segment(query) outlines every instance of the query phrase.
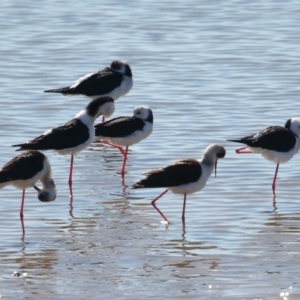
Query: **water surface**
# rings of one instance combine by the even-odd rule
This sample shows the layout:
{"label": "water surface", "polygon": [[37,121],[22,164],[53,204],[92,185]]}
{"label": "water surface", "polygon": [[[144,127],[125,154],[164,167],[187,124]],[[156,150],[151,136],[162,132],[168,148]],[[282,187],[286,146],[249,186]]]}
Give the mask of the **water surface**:
{"label": "water surface", "polygon": [[[298,109],[299,96],[300,38],[299,4],[295,1],[278,2],[268,1],[236,1],[218,2],[189,0],[184,2],[165,1],[158,3],[151,1],[98,1],[74,2],[48,1],[41,3],[34,1],[21,2],[3,0],[0,5],[1,103],[0,133],[2,138],[0,166],[16,155],[11,145],[32,139],[48,129],[66,122],[88,104],[87,98],[42,93],[46,89],[67,86],[81,76],[105,67],[115,58],[130,62],[134,77],[134,86],[129,94],[117,100],[114,117],[131,114],[136,105],[149,105],[154,111],[154,131],[149,138],[131,148],[124,185],[119,177],[122,159],[117,150],[94,144],[76,156],[73,181],[74,200],[71,207],[67,181],[70,158],[48,151],[59,194],[55,202],[40,204],[33,189],[27,190],[25,208],[26,235],[22,238],[19,214],[21,191],[8,187],[1,190],[0,247],[1,266],[0,291],[1,298],[26,299],[84,299],[93,298],[136,299],[275,299],[298,299],[300,279],[299,265],[300,216],[299,155],[279,168],[276,204],[273,203],[271,185],[276,165],[257,155],[236,156],[235,145],[225,140],[252,133],[271,125],[283,125],[290,117],[300,117]],[[161,218],[149,203],[163,190],[132,190],[131,186],[147,171],[185,157],[200,158],[205,148],[215,142],[222,143],[227,150],[227,157],[218,163],[218,176],[210,178],[204,190],[187,197],[186,226],[181,225],[182,196],[168,193],[156,203],[172,223],[167,228],[160,223]],[[14,271],[21,272],[20,278],[12,276]]]}

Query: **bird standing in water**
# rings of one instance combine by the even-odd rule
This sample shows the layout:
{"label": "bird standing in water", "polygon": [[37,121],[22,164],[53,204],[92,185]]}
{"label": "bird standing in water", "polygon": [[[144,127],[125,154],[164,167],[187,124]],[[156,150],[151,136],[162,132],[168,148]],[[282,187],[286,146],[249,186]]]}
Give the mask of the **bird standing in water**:
{"label": "bird standing in water", "polygon": [[272,187],[273,195],[275,199],[276,193],[275,194],[277,174],[279,168],[279,164],[289,161],[299,150],[300,146],[299,138],[300,130],[300,119],[294,118],[287,120],[284,127],[278,126],[271,126],[256,133],[242,138],[237,139],[229,140],[228,141],[245,144],[248,146],[236,149],[236,153],[238,154],[259,153],[265,158],[276,163],[277,164],[273,180]]}
{"label": "bird standing in water", "polygon": [[156,207],[155,202],[170,190],[172,192],[176,194],[184,194],[184,200],[182,212],[182,220],[185,224],[185,218],[186,198],[187,194],[194,193],[204,188],[208,179],[211,175],[214,169],[216,176],[217,160],[225,157],[226,151],[222,145],[216,144],[212,144],[205,149],[204,154],[201,160],[192,159],[190,158],[176,161],[168,166],[150,171],[145,174],[146,178],[141,180],[132,186],[134,189],[143,188],[159,188],[163,187],[167,188],[166,190],[154,199],[151,203],[154,207],[168,224],[170,223],[161,211]]}
{"label": "bird standing in water", "polygon": [[[152,111],[149,107],[139,106],[134,108],[134,115],[131,117],[120,117],[112,119],[106,122],[95,125],[95,138],[100,139],[99,142],[119,149],[123,156],[124,157],[121,172],[123,178],[125,173],[125,168],[129,146],[135,144],[148,137],[152,133],[153,127],[153,115]],[[125,152],[121,146],[125,146]]]}
{"label": "bird standing in water", "polygon": [[[50,202],[55,200],[56,196],[56,188],[54,180],[52,176],[51,167],[50,163],[47,157],[42,153],[38,151],[32,150],[20,154],[12,159],[7,163],[3,167],[0,171],[0,189],[6,186],[11,185],[19,189],[23,189],[22,198],[20,212],[20,216],[24,235],[25,231],[23,221],[23,215],[25,196],[25,189],[30,187],[34,187],[38,193],[38,199],[43,202]],[[42,188],[37,187],[35,183],[40,180],[42,184]]]}
{"label": "bird standing in water", "polygon": [[73,119],[63,125],[56,127],[45,132],[38,137],[26,143],[14,145],[12,146],[21,148],[16,151],[23,150],[54,150],[63,155],[71,154],[71,158],[69,176],[70,196],[73,197],[72,186],[73,162],[75,154],[88,147],[93,140],[95,135],[94,122],[100,115],[104,115],[108,117],[114,112],[114,100],[109,97],[101,97],[91,101],[87,107],[76,115]]}

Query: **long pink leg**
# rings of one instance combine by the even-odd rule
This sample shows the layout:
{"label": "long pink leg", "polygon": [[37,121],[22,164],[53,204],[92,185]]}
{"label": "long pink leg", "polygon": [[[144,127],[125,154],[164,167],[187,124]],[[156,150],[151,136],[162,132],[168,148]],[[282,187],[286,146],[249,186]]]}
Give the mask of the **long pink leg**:
{"label": "long pink leg", "polygon": [[279,163],[278,163],[276,168],[275,173],[273,180],[272,187],[274,198],[276,194],[275,193],[276,183],[277,175],[279,167]]}
{"label": "long pink leg", "polygon": [[248,148],[246,147],[248,146],[236,149],[236,153],[239,154],[246,154],[253,153],[249,150],[243,150]]}
{"label": "long pink leg", "polygon": [[126,146],[125,155],[124,156],[123,163],[122,167],[121,172],[122,177],[124,177],[125,172],[126,160],[127,160],[128,146]]}
{"label": "long pink leg", "polygon": [[69,184],[72,184],[72,180],[73,166],[74,159],[74,155],[72,152],[71,157],[70,167],[69,174],[69,181],[68,179]]}
{"label": "long pink leg", "polygon": [[20,211],[20,217],[22,229],[23,237],[25,234],[25,230],[23,218],[24,201],[25,199],[25,189],[23,189],[22,195],[22,199]]}
{"label": "long pink leg", "polygon": [[182,221],[185,222],[185,215],[186,201],[186,194],[184,194],[184,200],[182,214]]}
{"label": "long pink leg", "polygon": [[106,122],[105,121],[105,116],[102,116],[102,123]]}
{"label": "long pink leg", "polygon": [[70,167],[69,176],[69,189],[71,199],[73,197],[72,184],[72,180],[73,166],[74,158],[74,154],[72,154],[71,157]]}
{"label": "long pink leg", "polygon": [[121,146],[114,144],[104,140],[99,140],[97,141],[103,144],[108,145],[115,148],[119,149],[119,150],[122,154],[124,156],[126,155],[125,152]]}
{"label": "long pink leg", "polygon": [[20,218],[23,219],[23,211],[24,207],[25,193],[25,189],[23,189],[22,198],[21,206],[20,211]]}
{"label": "long pink leg", "polygon": [[165,217],[163,213],[158,209],[155,203],[155,202],[165,194],[169,191],[168,190],[167,188],[165,191],[158,196],[153,200],[152,201],[151,203],[152,205],[162,217],[168,224],[170,224],[169,220]]}

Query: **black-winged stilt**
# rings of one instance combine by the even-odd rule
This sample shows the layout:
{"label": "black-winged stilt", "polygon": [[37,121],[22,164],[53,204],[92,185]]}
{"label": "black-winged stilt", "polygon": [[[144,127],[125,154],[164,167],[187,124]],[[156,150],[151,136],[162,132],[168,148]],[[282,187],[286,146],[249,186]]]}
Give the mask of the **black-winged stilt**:
{"label": "black-winged stilt", "polygon": [[[38,192],[38,199],[43,202],[47,202],[54,201],[56,197],[56,188],[54,180],[52,176],[51,167],[50,163],[47,157],[42,153],[38,151],[33,150],[26,152],[22,153],[12,159],[4,165],[0,172],[0,189],[6,186],[11,185],[19,189],[23,190],[21,206],[20,211],[20,217],[23,221],[23,214],[25,195],[25,189],[30,187],[34,187]],[[38,180],[40,180],[42,184],[42,188],[40,188],[35,185]],[[24,232],[24,225],[22,221],[23,234]]]}
{"label": "black-winged stilt", "polygon": [[300,119],[294,118],[287,120],[284,127],[278,126],[271,126],[256,133],[239,139],[227,140],[230,141],[245,144],[248,146],[237,149],[236,153],[240,154],[253,153],[259,153],[265,158],[276,163],[277,164],[273,180],[272,187],[274,198],[275,196],[276,180],[279,167],[279,164],[289,161],[299,150],[300,146],[299,140],[300,128]]}
{"label": "black-winged stilt", "polygon": [[176,194],[184,194],[184,200],[182,212],[182,221],[185,222],[186,195],[197,192],[204,188],[208,179],[211,175],[214,169],[216,174],[217,162],[219,158],[224,158],[226,153],[225,149],[222,145],[216,144],[212,144],[205,149],[202,160],[188,159],[179,160],[163,168],[156,169],[146,173],[146,178],[141,180],[132,186],[134,189],[143,188],[157,188],[164,187],[168,188],[151,202],[151,203],[167,223],[170,223],[161,211],[156,207],[155,202],[170,190],[172,192]]}
{"label": "black-winged stilt", "polygon": [[[74,155],[86,148],[94,140],[95,132],[94,125],[95,119],[102,115],[109,117],[114,111],[114,100],[110,97],[101,97],[91,101],[87,107],[76,115],[73,119],[63,125],[54,128],[47,131],[38,137],[26,143],[13,145],[15,147],[21,147],[16,151],[23,150],[54,150],[63,155],[71,154],[71,159],[69,175],[69,183],[71,187],[72,181],[73,165]],[[71,197],[72,195],[72,189],[70,188]]]}
{"label": "black-winged stilt", "polygon": [[[132,145],[137,143],[146,138],[152,133],[153,127],[153,115],[152,111],[149,107],[139,106],[134,108],[134,115],[131,117],[120,117],[112,119],[106,122],[95,125],[95,139],[99,139],[101,143],[109,145],[119,149],[123,156],[124,157],[121,172],[122,176],[124,176],[128,150],[128,147]],[[121,146],[125,146],[125,152]]]}
{"label": "black-winged stilt", "polygon": [[[106,67],[106,68],[97,72],[88,74],[80,78],[71,86],[66,87],[57,89],[46,90],[45,92],[54,93],[61,93],[64,95],[84,95],[92,98],[93,99],[97,98],[101,96],[107,96],[112,98],[115,100],[129,92],[133,85],[132,71],[128,63],[118,60],[116,60],[111,63],[110,67]],[[103,120],[104,122],[104,115]]]}

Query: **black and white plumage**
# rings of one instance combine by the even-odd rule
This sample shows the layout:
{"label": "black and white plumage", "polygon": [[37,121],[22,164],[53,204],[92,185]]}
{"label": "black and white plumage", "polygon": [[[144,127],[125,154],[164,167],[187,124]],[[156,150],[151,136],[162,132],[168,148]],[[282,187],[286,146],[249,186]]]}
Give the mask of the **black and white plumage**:
{"label": "black and white plumage", "polygon": [[[131,117],[120,117],[112,119],[106,122],[95,125],[95,138],[100,139],[100,142],[110,145],[119,149],[124,157],[123,165],[122,167],[121,174],[124,175],[128,149],[128,147],[132,145],[137,143],[146,138],[152,133],[153,127],[153,115],[152,111],[149,107],[139,106],[134,108],[134,115]],[[125,146],[126,148],[125,153],[121,146]],[[108,140],[109,142],[104,141]]]}
{"label": "black and white plumage", "polygon": [[94,139],[95,134],[94,125],[95,119],[101,115],[109,117],[114,112],[114,100],[109,97],[101,97],[91,101],[87,107],[76,115],[73,119],[63,125],[54,128],[47,131],[38,137],[26,143],[14,145],[12,146],[21,148],[17,150],[54,150],[63,155],[71,154],[71,159],[69,179],[69,183],[72,183],[73,158],[75,154],[86,148]]}
{"label": "black and white plumage", "polygon": [[151,202],[154,207],[161,215],[168,224],[169,222],[156,206],[155,202],[169,190],[176,194],[184,194],[184,201],[182,213],[182,219],[184,222],[185,218],[186,195],[197,192],[204,188],[208,179],[211,175],[214,169],[216,170],[218,159],[225,157],[226,151],[222,145],[216,144],[212,144],[205,149],[204,154],[201,160],[187,159],[176,161],[166,167],[153,170],[145,174],[146,178],[142,179],[133,186],[134,189],[141,188],[157,188],[166,187],[166,190]]}
{"label": "black and white plumage", "polygon": [[57,93],[61,93],[64,95],[84,95],[92,98],[93,99],[97,98],[100,96],[109,96],[115,100],[129,92],[133,85],[132,72],[129,64],[123,61],[118,60],[111,62],[111,66],[97,72],[88,74],[80,78],[71,86],[66,87],[57,89],[46,90],[45,92]]}
{"label": "black and white plumage", "polygon": [[[54,180],[52,176],[50,163],[47,157],[42,153],[38,151],[33,150],[33,151],[24,152],[15,157],[3,166],[3,167],[0,171],[0,189],[6,186],[11,185],[19,189],[23,189],[22,201],[21,205],[20,214],[21,220],[23,217],[23,211],[25,195],[25,189],[30,187],[34,187],[38,192],[38,199],[43,202],[47,202],[54,201],[56,197],[56,188]],[[35,185],[38,180],[40,180],[42,184],[42,188],[39,188]]]}
{"label": "black and white plumage", "polygon": [[265,158],[276,163],[277,165],[272,185],[273,193],[275,197],[276,180],[279,166],[280,163],[283,163],[288,161],[299,151],[300,147],[299,137],[300,133],[300,119],[294,118],[287,120],[284,127],[278,126],[271,126],[256,133],[239,139],[228,140],[228,141],[246,144],[247,146],[236,150],[236,153],[240,154],[247,153],[259,153]]}

